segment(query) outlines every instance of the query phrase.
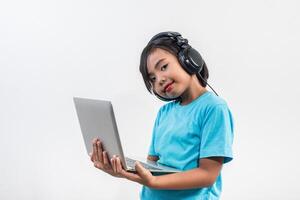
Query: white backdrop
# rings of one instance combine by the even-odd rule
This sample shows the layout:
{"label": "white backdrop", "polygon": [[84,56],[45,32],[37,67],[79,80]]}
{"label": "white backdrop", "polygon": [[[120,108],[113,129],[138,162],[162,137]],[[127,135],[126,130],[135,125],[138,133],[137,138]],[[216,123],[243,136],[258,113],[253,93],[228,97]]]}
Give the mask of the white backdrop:
{"label": "white backdrop", "polygon": [[286,0],[226,1],[199,1],[157,0],[149,1],[131,0],[127,1],[57,0],[48,1],[26,0],[0,1],[0,199],[7,200],[24,199],[28,200],[99,199],[138,199],[139,185],[128,181],[113,178],[94,168],[86,153],[74,107],[71,97],[76,96],[100,99],[105,98],[113,101],[122,142],[128,156],[146,157],[153,124],[157,111],[163,103],[147,93],[138,70],[140,54],[143,48],[151,37],[158,32],[169,30],[180,32],[189,39],[191,45],[200,51],[210,70],[209,82],[228,103],[234,115],[235,123],[234,160],[223,168],[224,189],[222,195],[222,200],[253,200],[280,199],[293,200],[300,199],[298,179],[300,178],[299,161],[299,115],[300,111],[299,68],[300,26],[299,1]]}

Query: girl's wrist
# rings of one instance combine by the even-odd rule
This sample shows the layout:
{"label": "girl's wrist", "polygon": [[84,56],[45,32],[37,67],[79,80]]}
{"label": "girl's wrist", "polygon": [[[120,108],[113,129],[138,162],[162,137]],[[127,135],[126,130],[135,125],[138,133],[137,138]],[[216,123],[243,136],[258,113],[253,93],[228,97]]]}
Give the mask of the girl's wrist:
{"label": "girl's wrist", "polygon": [[152,176],[151,180],[149,182],[148,187],[155,188],[153,189],[158,189],[159,185],[159,176]]}

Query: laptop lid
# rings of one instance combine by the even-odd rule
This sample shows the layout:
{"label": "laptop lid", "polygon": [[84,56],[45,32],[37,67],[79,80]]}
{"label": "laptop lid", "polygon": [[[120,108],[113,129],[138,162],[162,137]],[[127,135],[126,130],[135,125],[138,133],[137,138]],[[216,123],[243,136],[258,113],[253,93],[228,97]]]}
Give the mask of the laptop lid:
{"label": "laptop lid", "polygon": [[[92,150],[92,140],[95,138],[99,138],[105,151],[108,152],[109,162],[113,155],[118,155],[121,161],[123,167],[128,171],[135,172],[135,169],[127,165],[123,151],[117,128],[117,126],[113,110],[112,104],[110,101],[102,100],[96,100],[84,98],[75,97],[73,98],[82,133],[88,155]],[[153,169],[148,169],[153,173],[159,174],[179,172],[180,170],[163,165],[153,162],[147,160],[147,165],[154,167]]]}
{"label": "laptop lid", "polygon": [[110,101],[102,100],[98,100],[83,98],[75,97],[73,98],[78,118],[86,149],[88,154],[92,151],[92,141],[94,138],[98,138],[101,140],[103,148],[108,154],[109,162],[113,155],[118,155],[120,158],[123,166],[126,170],[127,168],[124,155],[122,148],[121,143],[118,132],[115,118],[112,105]]}

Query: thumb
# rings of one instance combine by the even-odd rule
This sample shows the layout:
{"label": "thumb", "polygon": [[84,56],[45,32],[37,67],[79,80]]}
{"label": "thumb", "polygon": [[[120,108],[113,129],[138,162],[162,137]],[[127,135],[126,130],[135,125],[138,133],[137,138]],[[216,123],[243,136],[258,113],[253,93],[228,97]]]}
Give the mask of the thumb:
{"label": "thumb", "polygon": [[135,164],[135,168],[137,172],[142,178],[146,178],[148,174],[148,170],[146,169],[137,161]]}

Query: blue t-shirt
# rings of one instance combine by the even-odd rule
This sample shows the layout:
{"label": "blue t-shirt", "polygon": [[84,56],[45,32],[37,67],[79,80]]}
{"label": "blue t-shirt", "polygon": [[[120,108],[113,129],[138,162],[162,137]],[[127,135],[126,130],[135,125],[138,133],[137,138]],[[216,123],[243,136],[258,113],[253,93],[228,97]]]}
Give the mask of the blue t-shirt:
{"label": "blue t-shirt", "polygon": [[[160,157],[158,162],[184,171],[199,167],[199,159],[210,157],[224,157],[224,164],[232,160],[233,122],[231,113],[225,101],[211,92],[207,91],[187,105],[180,105],[180,102],[174,101],[166,104],[160,108],[154,125],[151,144],[149,151],[149,155]],[[221,172],[215,183],[210,187],[181,190],[159,190],[143,186],[140,196],[141,200],[192,200],[196,199],[203,200],[214,200],[219,199],[222,188]]]}

